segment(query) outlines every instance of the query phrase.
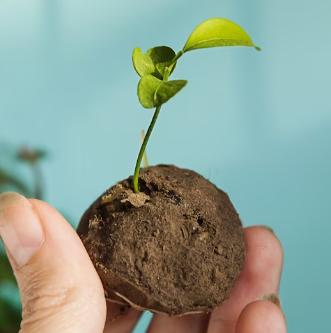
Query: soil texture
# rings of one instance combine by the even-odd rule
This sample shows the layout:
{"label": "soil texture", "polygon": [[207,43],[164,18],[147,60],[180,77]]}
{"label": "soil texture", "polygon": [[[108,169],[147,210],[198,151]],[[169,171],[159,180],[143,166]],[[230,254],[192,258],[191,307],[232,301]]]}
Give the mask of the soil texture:
{"label": "soil texture", "polygon": [[194,312],[210,312],[226,299],[240,273],[245,259],[245,246],[242,223],[227,194],[197,173],[169,165],[160,165],[141,170],[139,180],[140,194],[135,194],[132,190],[132,177],[119,183],[108,190],[93,203],[83,216],[77,230],[98,273],[104,286],[106,297],[113,300],[173,316]]}

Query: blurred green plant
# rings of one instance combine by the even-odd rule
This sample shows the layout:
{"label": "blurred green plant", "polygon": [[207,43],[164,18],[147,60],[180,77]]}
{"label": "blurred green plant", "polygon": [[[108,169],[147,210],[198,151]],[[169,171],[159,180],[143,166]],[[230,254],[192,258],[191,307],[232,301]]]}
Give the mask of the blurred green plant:
{"label": "blurred green plant", "polygon": [[3,281],[7,281],[15,283],[16,281],[14,276],[12,272],[12,270],[7,257],[5,254],[6,253],[1,252],[0,255],[0,268],[1,266],[0,275],[0,284],[2,280]]}
{"label": "blurred green plant", "polygon": [[16,190],[21,193],[26,194],[30,193],[29,192],[28,188],[21,180],[16,177],[11,175],[5,171],[1,169],[1,165],[0,167],[0,193],[2,193],[1,189],[5,187],[10,187]]}
{"label": "blurred green plant", "polygon": [[42,172],[41,170],[40,163],[47,155],[46,151],[45,150],[37,149],[28,149],[27,147],[23,147],[18,153],[17,156],[19,160],[26,163],[30,166],[33,173],[34,181],[34,198],[42,200],[43,196]]}
{"label": "blurred green plant", "polygon": [[0,333],[16,333],[18,332],[20,328],[21,316],[21,310],[18,309],[14,306],[8,301],[4,299],[0,299]]}

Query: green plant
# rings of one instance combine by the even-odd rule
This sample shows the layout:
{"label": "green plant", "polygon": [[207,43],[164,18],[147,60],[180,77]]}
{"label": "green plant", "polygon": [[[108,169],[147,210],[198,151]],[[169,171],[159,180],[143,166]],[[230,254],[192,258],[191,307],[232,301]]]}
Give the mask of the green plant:
{"label": "green plant", "polygon": [[134,48],[132,60],[136,71],[141,78],[138,84],[138,94],[139,100],[143,107],[148,108],[156,108],[155,112],[141,147],[136,164],[133,180],[133,188],[135,193],[139,193],[138,182],[140,167],[148,141],[158,117],[162,105],[175,95],[187,84],[187,80],[176,80],[168,81],[176,66],[178,59],[189,51],[205,48],[227,46],[242,46],[253,47],[258,50],[261,49],[254,45],[248,34],[238,25],[226,19],[220,18],[215,18],[206,21],[199,25],[192,33],[189,37],[183,49],[176,54],[174,50],[166,46],[160,46],[152,48],[143,54],[140,48]]}
{"label": "green plant", "polygon": [[43,193],[42,174],[40,166],[40,161],[46,157],[47,155],[46,151],[45,151],[41,149],[29,149],[26,147],[22,147],[24,148],[21,148],[17,155],[17,158],[21,161],[27,163],[30,167],[33,173],[34,183],[34,198],[42,200],[43,198]]}

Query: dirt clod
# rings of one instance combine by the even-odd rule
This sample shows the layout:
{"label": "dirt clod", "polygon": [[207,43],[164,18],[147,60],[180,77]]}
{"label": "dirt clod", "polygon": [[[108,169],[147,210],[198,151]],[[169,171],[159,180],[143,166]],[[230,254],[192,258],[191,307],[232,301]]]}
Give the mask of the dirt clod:
{"label": "dirt clod", "polygon": [[126,300],[139,307],[174,315],[179,315],[195,311],[209,312],[225,300],[239,275],[245,259],[245,246],[242,225],[238,215],[226,194],[200,175],[192,171],[167,165],[161,165],[141,170],[139,184],[141,194],[137,195],[132,192],[132,177],[112,187],[91,205],[82,218],[77,230],[102,281],[107,297],[121,303],[127,304]]}

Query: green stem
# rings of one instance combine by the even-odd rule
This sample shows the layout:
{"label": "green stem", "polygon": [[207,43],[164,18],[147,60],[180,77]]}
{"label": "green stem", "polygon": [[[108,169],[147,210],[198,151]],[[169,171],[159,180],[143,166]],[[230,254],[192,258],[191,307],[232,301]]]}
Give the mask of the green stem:
{"label": "green stem", "polygon": [[185,53],[183,51],[179,51],[177,54],[172,60],[169,65],[166,69],[166,70],[163,81],[168,81],[168,79],[171,73],[172,69],[172,68],[180,57]]}
{"label": "green stem", "polygon": [[[149,166],[147,155],[146,150],[145,150],[142,161],[143,161],[144,168],[150,167]],[[142,137],[141,144],[143,143],[145,136],[145,132],[146,131],[142,130]]]}
{"label": "green stem", "polygon": [[135,193],[139,193],[139,189],[138,182],[139,174],[141,163],[148,141],[153,129],[162,106],[158,106],[156,109],[153,117],[147,132],[142,144],[138,157],[136,164],[135,169],[133,180],[133,188]]}
{"label": "green stem", "polygon": [[176,61],[177,63],[177,61],[184,53],[183,51],[179,51],[172,61],[171,62],[169,66],[169,69]]}

